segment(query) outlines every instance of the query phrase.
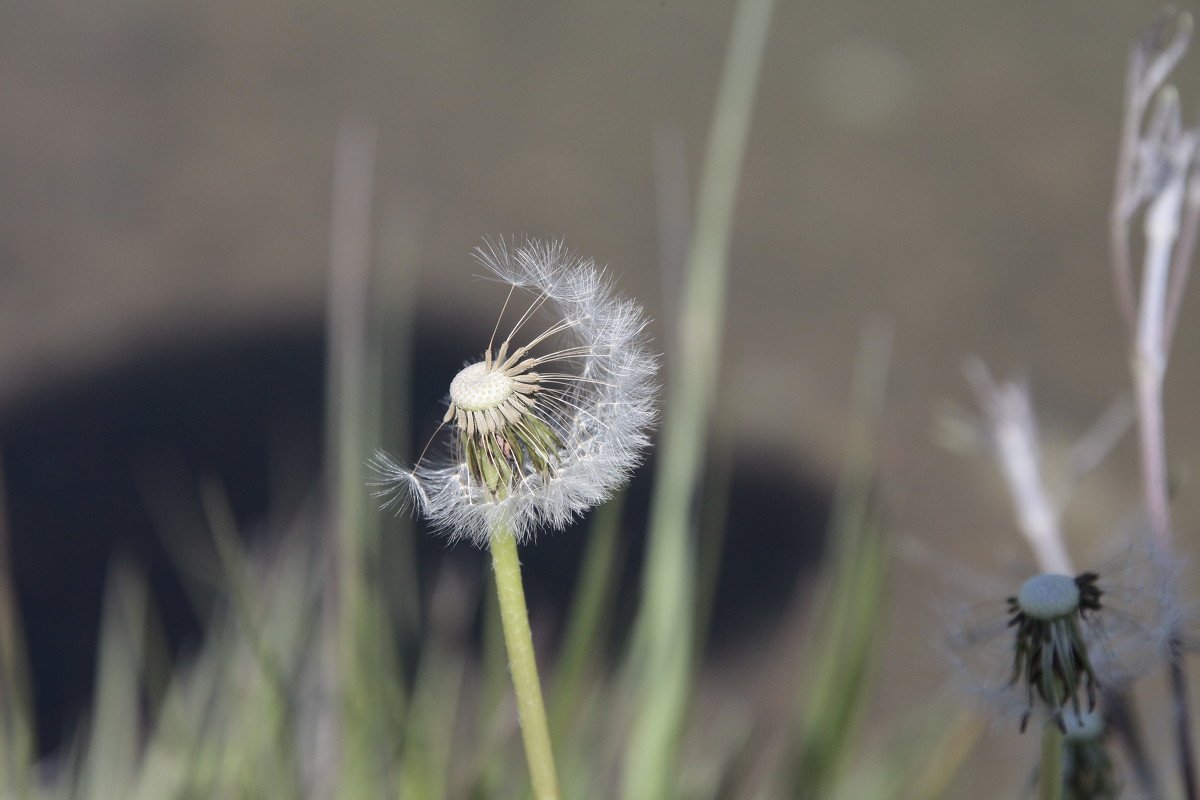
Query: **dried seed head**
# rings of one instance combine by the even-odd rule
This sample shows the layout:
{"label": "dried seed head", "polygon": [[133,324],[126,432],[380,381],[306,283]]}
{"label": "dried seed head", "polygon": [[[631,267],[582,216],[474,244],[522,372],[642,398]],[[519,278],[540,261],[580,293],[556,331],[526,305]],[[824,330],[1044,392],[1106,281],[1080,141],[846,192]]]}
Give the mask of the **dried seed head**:
{"label": "dried seed head", "polygon": [[1095,709],[1097,681],[1080,624],[1089,612],[1099,611],[1102,592],[1097,585],[1098,577],[1095,573],[1085,573],[1074,579],[1054,574],[1039,575],[1026,581],[1017,596],[1009,598],[1010,626],[1016,628],[1014,650],[1012,684],[1024,681],[1027,693],[1027,709],[1021,720],[1021,730],[1025,728],[1033,709],[1035,695],[1044,702],[1053,720],[1066,732],[1063,714],[1068,702],[1077,717],[1083,713],[1079,693],[1082,687],[1086,692],[1089,710]]}
{"label": "dried seed head", "polygon": [[1080,601],[1080,592],[1073,578],[1064,575],[1052,574],[1041,574],[1028,579],[1021,588],[1017,596],[1017,604],[1024,613],[1036,619],[1045,621],[1066,616],[1078,610]]}
{"label": "dried seed head", "polygon": [[[374,460],[385,505],[411,500],[434,526],[454,539],[466,538],[483,547],[493,531],[508,530],[522,542],[543,526],[562,528],[576,516],[604,500],[623,483],[640,460],[655,413],[655,359],[646,348],[644,332],[646,321],[640,305],[617,294],[608,278],[591,262],[578,259],[557,243],[530,241],[512,246],[497,240],[476,251],[479,260],[512,289],[528,291],[533,299],[498,347],[487,346],[482,359],[463,368],[451,382],[449,404],[442,424],[450,427],[450,452],[435,453],[408,469],[380,452]],[[548,324],[535,334],[523,332],[540,312],[551,311]]]}

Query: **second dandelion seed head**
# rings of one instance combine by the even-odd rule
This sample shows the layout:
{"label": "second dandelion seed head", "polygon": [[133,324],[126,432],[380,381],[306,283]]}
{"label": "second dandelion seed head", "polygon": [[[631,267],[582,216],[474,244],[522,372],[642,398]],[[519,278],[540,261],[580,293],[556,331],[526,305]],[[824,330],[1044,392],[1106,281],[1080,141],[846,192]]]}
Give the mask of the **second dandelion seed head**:
{"label": "second dandelion seed head", "polygon": [[1063,712],[1068,703],[1078,719],[1082,712],[1079,694],[1082,687],[1086,692],[1089,711],[1095,708],[1097,680],[1079,622],[1090,613],[1100,610],[1101,591],[1096,573],[1085,573],[1075,578],[1054,574],[1037,575],[1027,581],[1016,596],[1009,598],[1010,627],[1016,627],[1012,683],[1024,682],[1027,688],[1028,706],[1020,724],[1023,731],[1033,708],[1035,695],[1041,698],[1053,720],[1066,731]]}

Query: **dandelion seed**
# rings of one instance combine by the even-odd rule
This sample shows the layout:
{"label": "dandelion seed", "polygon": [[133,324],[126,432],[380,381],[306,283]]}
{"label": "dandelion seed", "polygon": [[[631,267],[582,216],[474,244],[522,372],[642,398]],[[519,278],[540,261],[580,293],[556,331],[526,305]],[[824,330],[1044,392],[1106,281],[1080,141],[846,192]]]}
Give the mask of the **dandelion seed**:
{"label": "dandelion seed", "polygon": [[[641,458],[655,414],[655,357],[646,349],[646,318],[639,304],[616,293],[610,279],[590,260],[579,259],[557,242],[527,241],[511,247],[499,239],[475,250],[477,259],[511,289],[529,293],[533,299],[497,347],[489,343],[480,360],[463,367],[451,383],[443,427],[449,427],[450,447],[437,451],[432,444],[412,469],[379,452],[374,461],[385,506],[411,501],[432,525],[454,540],[465,539],[485,547],[492,532],[505,528],[521,542],[531,538],[541,526],[559,530],[624,484]],[[550,323],[535,335],[525,333],[535,318],[551,311]],[[504,311],[494,330],[500,331]]]}
{"label": "dandelion seed", "polygon": [[1053,719],[1063,731],[1068,731],[1063,716],[1064,707],[1069,699],[1075,718],[1081,718],[1082,710],[1078,695],[1082,684],[1086,688],[1089,712],[1095,708],[1097,680],[1079,623],[1088,613],[1099,611],[1102,592],[1097,584],[1098,574],[1085,573],[1075,578],[1054,574],[1041,574],[1027,580],[1016,597],[1009,597],[1010,627],[1016,627],[1012,685],[1024,680],[1028,694],[1028,706],[1021,719],[1021,731],[1025,729],[1033,709],[1035,692],[1047,706]]}

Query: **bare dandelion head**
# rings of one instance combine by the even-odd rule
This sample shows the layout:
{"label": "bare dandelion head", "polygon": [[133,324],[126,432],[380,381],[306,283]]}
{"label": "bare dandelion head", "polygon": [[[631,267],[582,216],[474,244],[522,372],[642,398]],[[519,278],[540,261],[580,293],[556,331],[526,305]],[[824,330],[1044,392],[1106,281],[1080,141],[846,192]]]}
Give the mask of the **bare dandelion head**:
{"label": "bare dandelion head", "polygon": [[[500,239],[476,250],[477,259],[511,290],[530,293],[532,300],[499,344],[489,343],[481,359],[464,367],[451,382],[443,429],[448,429],[449,447],[438,451],[431,446],[411,469],[380,453],[375,460],[381,494],[389,505],[411,501],[435,527],[453,539],[466,539],[484,547],[493,531],[509,531],[521,542],[543,527],[560,529],[623,485],[641,458],[655,414],[655,358],[645,346],[646,317],[638,304],[617,294],[610,279],[591,261],[576,258],[559,243],[529,241],[510,246]],[[526,331],[548,311],[550,323],[533,334]],[[505,315],[503,309],[495,330],[499,331]]]}
{"label": "bare dandelion head", "polygon": [[[964,571],[952,592],[937,601],[943,654],[951,663],[957,691],[977,703],[999,728],[1025,727],[1043,711],[1051,724],[1065,725],[1068,734],[1082,721],[1092,720],[1090,692],[1095,691],[1097,715],[1108,692],[1119,692],[1162,663],[1162,626],[1158,616],[1154,565],[1147,550],[1125,547],[1099,561],[1099,568],[1076,577],[1045,572],[1021,582],[1008,577]],[[1082,666],[1079,654],[1086,655],[1087,666]],[[1011,587],[1005,604],[1005,583]]]}
{"label": "bare dandelion head", "polygon": [[1049,621],[1071,614],[1079,609],[1081,592],[1075,580],[1066,575],[1054,574],[1039,574],[1027,580],[1018,592],[1015,603],[1020,612],[1040,621]]}
{"label": "bare dandelion head", "polygon": [[1054,721],[1066,732],[1063,712],[1068,700],[1076,719],[1082,714],[1079,692],[1082,686],[1086,691],[1089,711],[1095,709],[1097,680],[1079,622],[1090,613],[1099,611],[1101,594],[1096,573],[1085,573],[1075,578],[1054,574],[1038,574],[1024,583],[1017,596],[1009,598],[1010,627],[1016,627],[1012,683],[1024,682],[1027,688],[1028,707],[1020,722],[1023,730],[1033,709],[1035,693],[1041,698]]}

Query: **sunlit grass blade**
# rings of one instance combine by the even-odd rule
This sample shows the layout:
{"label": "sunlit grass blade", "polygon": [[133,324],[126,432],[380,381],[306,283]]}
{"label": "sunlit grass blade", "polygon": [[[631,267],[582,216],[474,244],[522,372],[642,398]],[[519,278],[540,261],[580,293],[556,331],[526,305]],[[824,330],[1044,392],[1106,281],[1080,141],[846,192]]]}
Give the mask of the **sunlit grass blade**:
{"label": "sunlit grass blade", "polygon": [[946,797],[953,779],[978,741],[984,726],[978,715],[939,703],[917,714],[891,731],[881,752],[855,757],[854,769],[836,783],[828,796],[832,800],[935,800]]}
{"label": "sunlit grass blade", "polygon": [[936,738],[924,733],[917,735],[915,745],[898,749],[895,770],[909,775],[900,782],[905,787],[900,796],[907,800],[937,800],[948,796],[953,781],[979,742],[985,728],[985,721],[972,710],[960,710],[953,715],[943,708],[935,708],[930,714],[931,720],[926,724],[936,729]]}
{"label": "sunlit grass blade", "polygon": [[609,626],[616,588],[618,545],[621,516],[625,495],[622,491],[593,514],[587,533],[587,543],[555,671],[555,680],[550,712],[550,723],[553,740],[557,742],[564,740],[578,719],[579,706],[588,684],[596,680],[600,673],[598,663],[603,655],[603,648],[611,632]]}
{"label": "sunlit grass blade", "polygon": [[743,0],[738,3],[714,111],[698,198],[688,265],[679,310],[679,329],[669,375],[658,471],[650,518],[642,601],[634,631],[630,657],[637,694],[637,716],[629,736],[622,790],[625,800],[667,799],[674,796],[680,742],[686,719],[695,644],[690,622],[693,613],[695,560],[690,513],[700,479],[720,361],[730,238],[736,197],[755,94],[773,8],[773,0]]}
{"label": "sunlit grass blade", "polygon": [[[361,441],[386,443],[387,449],[406,458],[413,456],[410,436],[415,318],[418,293],[415,279],[420,258],[419,213],[412,202],[385,202],[381,219],[378,248],[380,269],[374,273],[375,301],[371,309],[373,321],[368,330],[368,385],[361,417]],[[374,498],[366,499],[378,527],[378,556],[375,560],[374,578],[386,604],[384,609],[402,644],[409,645],[419,637],[420,611],[414,524],[408,515],[380,515],[374,510]]]}
{"label": "sunlit grass blade", "polygon": [[0,463],[0,796],[30,796],[36,732],[32,710],[23,632],[18,611],[10,557],[8,516],[4,472]]}
{"label": "sunlit grass blade", "polygon": [[373,127],[361,121],[347,121],[340,130],[336,155],[330,245],[326,469],[329,473],[330,525],[336,636],[333,641],[342,716],[338,727],[341,762],[340,798],[379,797],[390,783],[387,753],[394,752],[405,701],[389,599],[397,591],[385,582],[391,571],[402,570],[401,585],[411,592],[411,547],[403,548],[404,537],[388,544],[408,550],[402,566],[383,566],[380,517],[368,490],[367,465],[384,429],[384,387],[395,379],[385,362],[384,336],[372,322],[399,320],[399,327],[407,329],[409,304],[390,305],[395,299],[373,285],[371,228],[375,133]]}
{"label": "sunlit grass blade", "polygon": [[890,558],[876,485],[874,449],[878,443],[890,353],[890,335],[875,327],[864,334],[851,394],[850,431],[830,527],[831,557],[823,570],[812,638],[806,652],[811,653],[797,700],[802,709],[787,783],[790,797],[824,797],[835,787],[854,747],[857,728],[871,689],[871,678],[887,617],[883,602]]}
{"label": "sunlit grass blade", "polygon": [[[815,655],[801,692],[806,705],[800,720],[796,757],[790,782],[797,797],[821,797],[836,784],[851,754],[861,715],[871,691],[871,681],[885,616],[882,602],[888,562],[883,526],[876,510],[865,510],[867,515],[860,519],[858,529],[835,529],[838,538],[836,558],[819,606],[816,634],[809,648]],[[863,497],[864,504],[874,502]]]}
{"label": "sunlit grass blade", "polygon": [[[474,607],[478,594],[468,589],[462,576],[451,570],[445,570],[435,583],[430,606],[430,618],[416,670],[400,756],[398,796],[402,798],[447,797],[454,764],[468,764],[461,747],[455,748],[453,739],[466,660],[463,644],[469,609]],[[457,778],[465,783],[464,775]]]}
{"label": "sunlit grass blade", "polygon": [[701,669],[705,648],[705,640],[709,632],[712,619],[722,558],[726,543],[726,531],[731,521],[728,514],[734,469],[732,431],[729,426],[718,423],[710,449],[711,455],[703,476],[704,486],[697,531],[694,610],[694,629],[697,638],[693,645],[695,669]]}
{"label": "sunlit grass blade", "polygon": [[127,564],[117,561],[112,568],[106,590],[96,674],[94,709],[81,759],[81,797],[97,800],[128,795],[138,761],[140,734],[139,696],[142,671],[147,603],[147,588],[144,578]]}

